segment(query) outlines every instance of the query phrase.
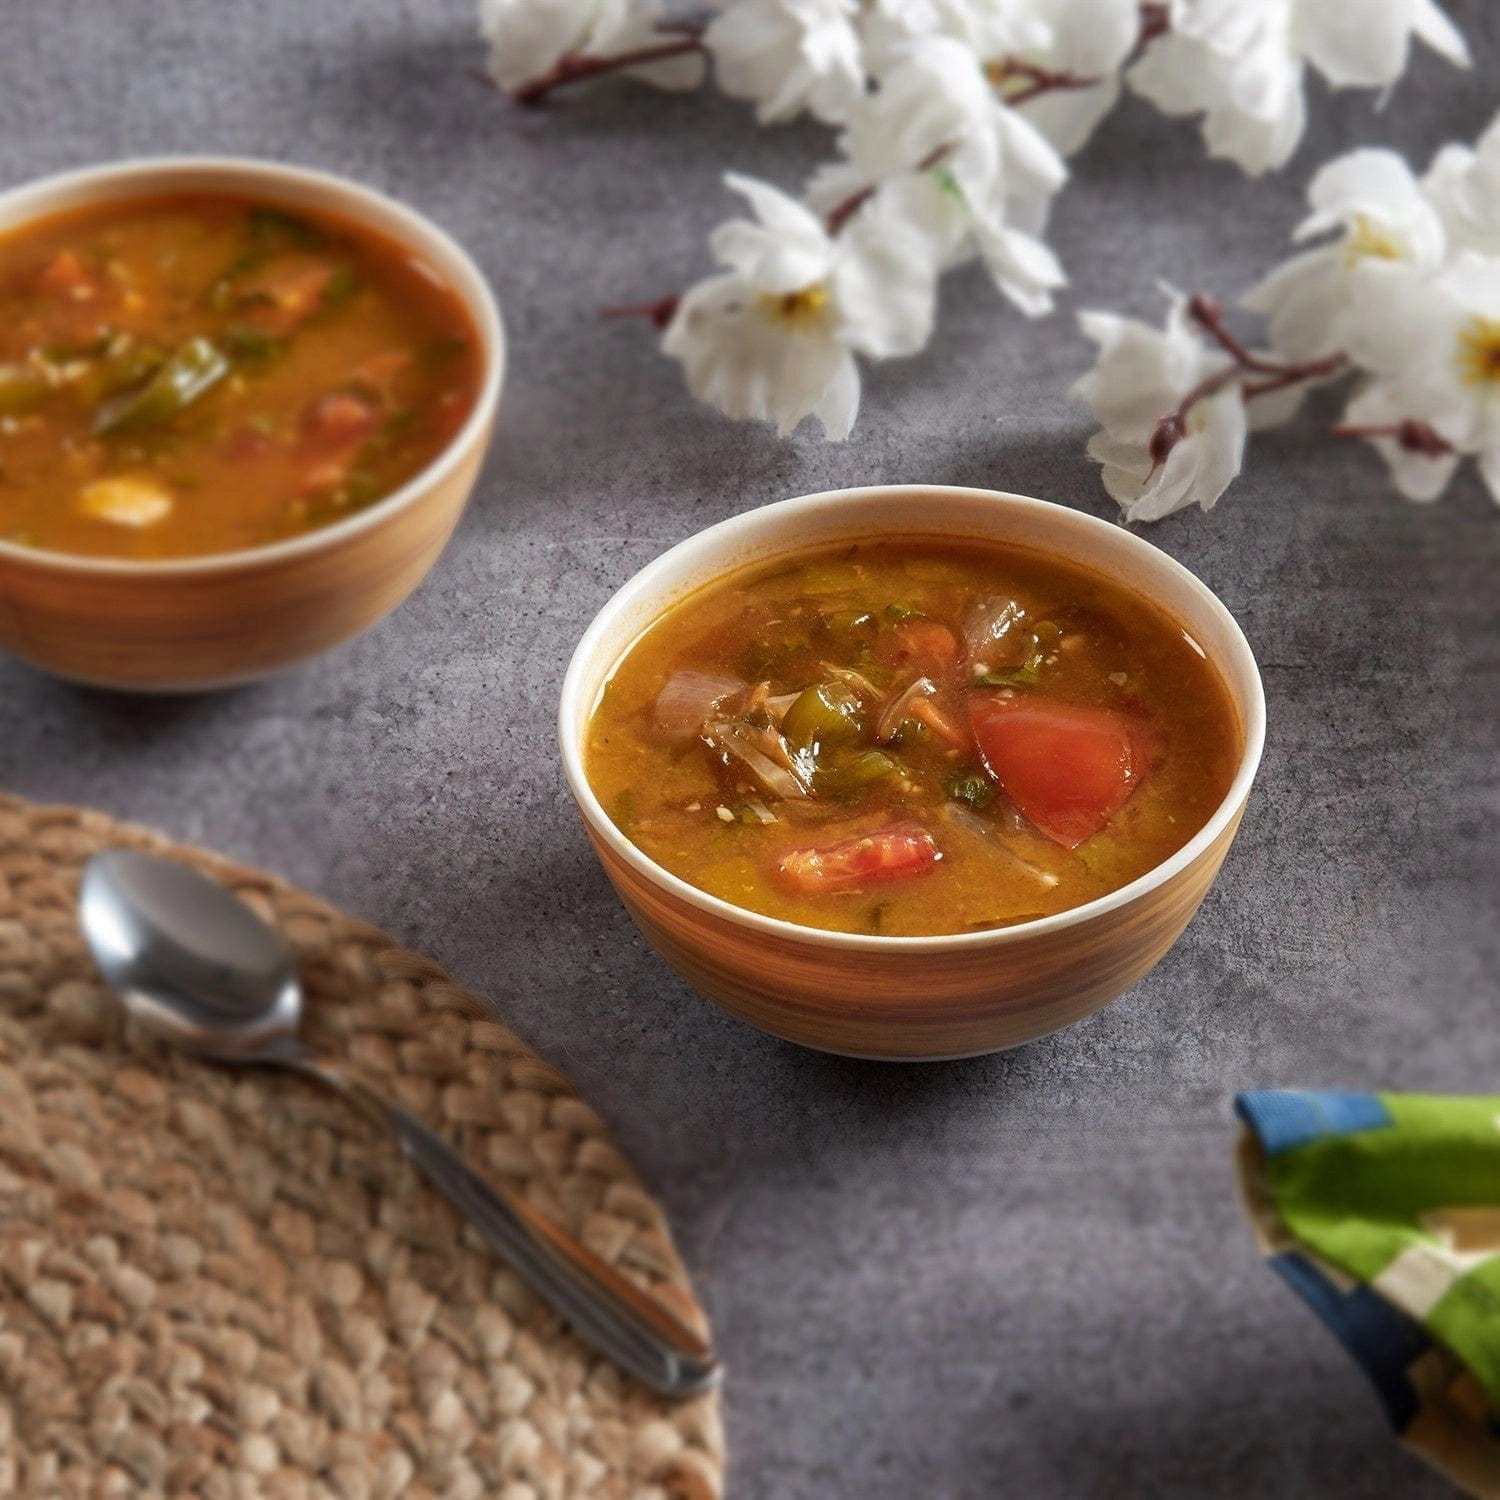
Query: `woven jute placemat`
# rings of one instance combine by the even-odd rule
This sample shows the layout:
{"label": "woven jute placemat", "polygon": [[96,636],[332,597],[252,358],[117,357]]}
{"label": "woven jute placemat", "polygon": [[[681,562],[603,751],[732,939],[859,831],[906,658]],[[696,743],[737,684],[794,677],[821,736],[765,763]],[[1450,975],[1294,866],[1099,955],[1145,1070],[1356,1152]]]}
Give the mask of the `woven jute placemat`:
{"label": "woven jute placemat", "polygon": [[0,794],[0,1495],[36,1500],[163,1495],[225,1500],[551,1499],[710,1500],[722,1491],[722,1440],[716,1396],[673,1405],[654,1396],[577,1342],[354,1108],[303,1080],[269,1071],[220,1069],[176,1054],[127,1024],[93,971],[73,906],[82,863],[103,847],[127,846],[167,853],[223,881],[278,926],[295,952],[308,992],[308,1032],[461,1146],[472,1163],[514,1186],[701,1331],[706,1326],[658,1208],[570,1084],[428,960],[273,878],[77,808],[37,807]]}

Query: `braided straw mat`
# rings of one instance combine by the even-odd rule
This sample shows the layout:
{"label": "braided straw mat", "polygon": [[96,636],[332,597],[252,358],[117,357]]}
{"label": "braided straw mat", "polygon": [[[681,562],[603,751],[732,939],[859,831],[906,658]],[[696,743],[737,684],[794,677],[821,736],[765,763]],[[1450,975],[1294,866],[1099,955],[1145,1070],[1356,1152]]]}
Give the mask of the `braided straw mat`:
{"label": "braided straw mat", "polygon": [[99,848],[122,845],[166,852],[224,881],[282,929],[308,986],[308,1036],[355,1062],[365,1074],[700,1329],[706,1328],[659,1209],[569,1084],[429,961],[275,879],[86,811],[37,807],[0,794],[0,1496],[40,1500],[137,1496],[488,1500],[712,1500],[721,1493],[722,1440],[715,1396],[675,1405],[658,1399],[576,1342],[355,1108],[301,1079],[269,1071],[220,1069],[176,1054],[124,1023],[89,962],[73,913],[80,866]]}

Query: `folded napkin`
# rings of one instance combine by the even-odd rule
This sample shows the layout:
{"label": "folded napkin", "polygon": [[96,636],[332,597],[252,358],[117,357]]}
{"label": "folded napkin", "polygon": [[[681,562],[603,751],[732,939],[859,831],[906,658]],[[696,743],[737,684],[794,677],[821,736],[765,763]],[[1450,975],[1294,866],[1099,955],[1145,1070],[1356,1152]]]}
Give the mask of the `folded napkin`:
{"label": "folded napkin", "polygon": [[1401,1439],[1470,1493],[1500,1500],[1500,1095],[1466,1097],[1272,1090],[1241,1094],[1235,1106],[1246,1127],[1239,1153],[1239,1175],[1247,1211],[1273,1268],[1302,1296],[1363,1368]]}

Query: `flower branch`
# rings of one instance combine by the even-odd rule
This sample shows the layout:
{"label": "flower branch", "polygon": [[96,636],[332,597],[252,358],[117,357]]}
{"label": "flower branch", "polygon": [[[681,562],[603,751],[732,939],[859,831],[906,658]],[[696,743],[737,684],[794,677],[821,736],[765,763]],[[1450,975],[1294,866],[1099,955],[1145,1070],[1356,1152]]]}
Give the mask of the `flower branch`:
{"label": "flower branch", "polygon": [[[1435,0],[1363,0],[1368,27],[1329,27],[1324,0],[1245,6],[1232,27],[1204,0],[1030,0],[1022,5],[966,0],[919,6],[891,0],[706,0],[702,14],[680,21],[668,0],[477,0],[494,82],[522,104],[540,104],[560,88],[621,72],[663,88],[694,88],[709,72],[720,91],[751,103],[762,124],[809,115],[836,129],[831,158],[797,195],[731,173],[728,183],[750,206],[709,236],[715,271],[678,294],[601,311],[606,318],[643,318],[662,334],[662,351],[683,365],[689,391],[733,417],[773,421],[784,434],[814,415],[833,439],[846,435],[858,409],[862,362],[910,356],[931,338],[938,282],[949,270],[978,260],[1001,295],[1028,318],[1048,313],[1065,271],[1041,232],[1077,153],[1127,88],[1173,115],[1197,116],[1209,147],[1252,175],[1284,164],[1304,131],[1306,78],[1382,91],[1397,83],[1417,40],[1461,67],[1468,49]],[[1315,182],[1308,232],[1336,239],[1281,269],[1246,300],[1267,318],[1266,350],[1239,340],[1206,294],[1176,301],[1164,332],[1102,313],[1084,317],[1101,350],[1098,370],[1080,384],[1104,426],[1089,447],[1128,516],[1146,519],[1192,503],[1210,506],[1238,471],[1248,429],[1288,419],[1313,382],[1360,375],[1337,433],[1374,442],[1407,493],[1436,494],[1460,457],[1495,438],[1484,468],[1500,489],[1500,401],[1493,421],[1437,409],[1461,401],[1456,386],[1500,388],[1500,300],[1475,293],[1473,268],[1459,275],[1455,255],[1491,255],[1500,278],[1500,217],[1487,186],[1500,172],[1500,126],[1491,145],[1446,148],[1432,168],[1449,200],[1371,153],[1355,153]],[[1414,265],[1434,296],[1448,271],[1462,326],[1420,379],[1386,367],[1359,339],[1400,304],[1377,296],[1365,322],[1345,316],[1369,292],[1360,277],[1393,276]],[[1372,50],[1367,32],[1391,43]]]}
{"label": "flower branch", "polygon": [[605,307],[600,310],[600,317],[607,320],[643,318],[650,322],[658,331],[665,329],[670,323],[681,300],[680,294],[672,293],[650,302]]}
{"label": "flower branch", "polygon": [[1389,439],[1404,451],[1430,459],[1437,459],[1452,455],[1456,451],[1453,443],[1438,432],[1429,422],[1409,418],[1396,422],[1376,425],[1343,423],[1337,424],[1329,429],[1330,436],[1341,438],[1353,438],[1370,440]]}
{"label": "flower branch", "polygon": [[1500,218],[1490,185],[1500,171],[1499,116],[1474,146],[1448,144],[1420,179],[1394,151],[1362,149],[1326,163],[1307,190],[1312,213],[1294,236],[1300,243],[1321,233],[1323,241],[1272,270],[1242,301],[1266,320],[1268,350],[1253,349],[1227,328],[1221,304],[1204,293],[1175,298],[1163,330],[1099,311],[1082,314],[1082,328],[1100,347],[1096,366],[1074,389],[1093,406],[1102,428],[1088,445],[1105,485],[1130,519],[1154,519],[1190,504],[1209,509],[1239,472],[1248,431],[1289,420],[1312,382],[1346,380],[1346,409],[1328,436],[1369,441],[1385,461],[1397,490],[1412,500],[1439,498],[1467,456],[1477,458],[1480,477],[1500,501]]}
{"label": "flower branch", "polygon": [[566,52],[545,72],[511,89],[510,96],[515,103],[528,107],[539,106],[556,89],[614,73],[682,57],[703,54],[702,27],[685,25],[675,28],[685,33],[672,39],[607,56],[593,56]]}

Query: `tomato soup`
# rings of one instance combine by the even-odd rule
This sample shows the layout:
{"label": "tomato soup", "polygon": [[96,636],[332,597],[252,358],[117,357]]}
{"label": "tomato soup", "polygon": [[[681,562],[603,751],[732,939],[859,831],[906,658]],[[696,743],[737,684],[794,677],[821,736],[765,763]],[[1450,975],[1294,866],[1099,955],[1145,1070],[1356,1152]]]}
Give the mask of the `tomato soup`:
{"label": "tomato soup", "polygon": [[1227,689],[1197,644],[1163,611],[1130,589],[1048,554],[979,544],[880,539],[733,575],[687,598],[646,631],[615,668],[591,720],[585,754],[588,780],[614,823],[652,860],[685,880],[740,907],[808,926],[897,937],[1002,929],[1077,906],[1128,884],[1184,846],[1226,797],[1241,753],[1242,735]]}
{"label": "tomato soup", "polygon": [[405,248],[345,221],[227,194],[132,199],[40,221],[0,239],[0,540],[87,556],[135,559],[177,558],[252,547],[305,533],[379,500],[419,472],[451,441],[475,405],[481,381],[480,340],[456,294]]}

